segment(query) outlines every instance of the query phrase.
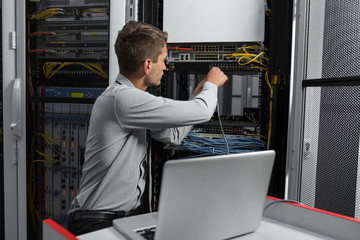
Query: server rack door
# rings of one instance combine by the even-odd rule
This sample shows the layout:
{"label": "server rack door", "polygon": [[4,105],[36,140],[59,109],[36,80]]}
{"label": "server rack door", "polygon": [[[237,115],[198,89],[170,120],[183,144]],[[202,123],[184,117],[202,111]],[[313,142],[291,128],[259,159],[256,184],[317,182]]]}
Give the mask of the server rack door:
{"label": "server rack door", "polygon": [[25,121],[25,1],[3,1],[2,15],[3,23],[3,56],[4,61],[3,82],[3,94],[4,116],[3,126],[4,128],[4,151],[4,185],[5,227],[5,239],[26,239],[27,235],[26,187],[26,133],[24,125]]}
{"label": "server rack door", "polygon": [[352,1],[315,1],[309,0],[298,3],[296,10],[296,30],[294,36],[294,43],[292,91],[293,98],[289,132],[290,145],[288,150],[289,162],[289,198],[299,200],[306,205],[360,219],[360,207],[359,188],[360,182],[359,139],[360,132],[359,125],[359,117],[360,111],[359,104],[360,80],[358,38],[359,27],[358,23],[360,3]]}

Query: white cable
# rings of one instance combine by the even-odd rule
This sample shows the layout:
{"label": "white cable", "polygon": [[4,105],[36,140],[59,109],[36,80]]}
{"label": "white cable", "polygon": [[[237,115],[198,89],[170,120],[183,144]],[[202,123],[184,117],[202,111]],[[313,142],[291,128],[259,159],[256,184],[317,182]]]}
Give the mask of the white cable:
{"label": "white cable", "polygon": [[224,132],[220,116],[219,104],[217,100],[217,113],[220,126],[226,145],[227,149],[227,154],[230,154],[228,142]]}

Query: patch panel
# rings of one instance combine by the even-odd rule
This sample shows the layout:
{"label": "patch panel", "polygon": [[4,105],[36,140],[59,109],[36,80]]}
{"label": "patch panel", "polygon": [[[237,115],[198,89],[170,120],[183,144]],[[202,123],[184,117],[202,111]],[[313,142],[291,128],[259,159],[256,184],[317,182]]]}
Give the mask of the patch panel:
{"label": "patch panel", "polygon": [[195,45],[191,46],[191,49],[196,52],[215,52],[220,50],[220,47],[217,45]]}
{"label": "patch panel", "polygon": [[91,48],[96,47],[96,48],[100,47],[101,48],[108,47],[107,43],[85,42],[87,43],[68,42],[64,42],[61,41],[57,42],[49,42],[47,45],[47,47],[52,48]]}
{"label": "patch panel", "polygon": [[[183,63],[184,64],[190,61],[193,63],[208,63],[214,62],[214,64],[226,63],[223,68],[223,70],[234,71],[249,71],[254,66],[258,64],[254,62],[248,64],[248,67],[243,67],[237,62],[241,57],[247,54],[252,54],[255,56],[261,52],[263,48],[261,43],[223,43],[211,44],[207,45],[172,44],[168,44],[168,62],[174,65]],[[248,58],[243,58],[247,61],[249,61]],[[257,59],[261,62],[261,58]]]}
{"label": "patch panel", "polygon": [[[37,4],[37,11],[36,11],[30,15],[30,19],[42,20],[46,22],[54,22],[54,21],[58,22],[79,21],[79,20],[83,21],[87,21],[102,20],[109,19],[109,10],[108,5],[110,4],[106,1],[102,1],[102,7],[100,1],[98,3],[92,3],[93,6],[96,4],[98,6],[94,7],[90,6],[85,3],[84,1],[83,6],[77,5],[79,6],[66,6],[66,2],[57,1],[44,1],[44,3]],[[51,7],[47,7],[47,2],[52,2]],[[51,14],[51,17],[48,16]],[[91,1],[87,1],[89,3]],[[68,2],[72,1],[67,1]]]}
{"label": "patch panel", "polygon": [[38,80],[38,85],[43,84],[55,86],[75,86],[79,87],[83,86],[104,87],[108,84],[108,62],[101,61],[97,62],[91,61],[86,61],[79,59],[72,61],[66,61],[58,59],[56,59],[61,61],[39,61],[35,62],[35,68],[38,69],[34,74],[34,79]]}
{"label": "patch panel", "polygon": [[[209,127],[207,132],[211,133],[220,134],[222,133],[222,131],[220,127],[221,126],[211,126]],[[235,130],[231,127],[223,127],[223,130],[225,134],[231,134],[236,133],[232,130]]]}
{"label": "patch panel", "polygon": [[[255,124],[242,120],[236,121],[232,120],[228,121],[226,120],[222,120],[224,126],[223,127],[224,133],[227,135],[234,135],[259,134],[259,130]],[[222,134],[221,128],[219,122],[216,120],[212,120],[212,121],[201,124],[195,126],[194,129],[199,130],[203,133],[214,134]]]}
{"label": "patch panel", "polygon": [[38,30],[58,31],[64,32],[65,31],[72,31],[76,30],[80,31],[84,31],[105,30],[103,31],[108,30],[108,26],[106,25],[100,24],[102,25],[93,24],[95,25],[86,25],[89,23],[84,24],[68,25],[64,25],[64,23],[60,24],[62,25],[49,25],[49,24],[42,27],[39,27]]}
{"label": "patch panel", "polygon": [[210,63],[209,65],[209,69],[211,69],[213,67],[218,67],[223,71],[256,71],[258,70],[252,69],[253,64],[245,65],[240,65],[236,62],[237,63]]}
{"label": "patch panel", "polygon": [[215,61],[219,60],[219,55],[217,54],[194,54],[194,60],[202,60],[211,61]]}
{"label": "patch panel", "polygon": [[[256,127],[241,127],[229,126],[225,126],[227,127],[223,127],[223,128],[225,135],[239,135],[254,134],[258,134],[257,131]],[[196,126],[195,129],[201,129],[202,133],[215,134],[217,134],[222,135],[222,131],[219,125],[218,126],[212,125],[214,126],[202,126],[200,127]]]}
{"label": "patch panel", "polygon": [[237,47],[234,45],[227,45],[223,46],[223,51],[226,52],[236,52],[237,51]]}

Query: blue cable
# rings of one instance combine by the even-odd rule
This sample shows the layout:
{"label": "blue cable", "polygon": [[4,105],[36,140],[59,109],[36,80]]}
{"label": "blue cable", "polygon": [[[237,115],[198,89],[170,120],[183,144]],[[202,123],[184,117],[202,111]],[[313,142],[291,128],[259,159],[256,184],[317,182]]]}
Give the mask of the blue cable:
{"label": "blue cable", "polygon": [[192,130],[182,142],[182,144],[174,147],[186,150],[197,153],[197,154],[191,157],[205,156],[212,155],[221,155],[239,153],[251,152],[265,149],[266,143],[260,139],[254,138],[231,138],[227,137],[227,141],[223,138],[211,138],[200,136],[197,133],[200,131]]}

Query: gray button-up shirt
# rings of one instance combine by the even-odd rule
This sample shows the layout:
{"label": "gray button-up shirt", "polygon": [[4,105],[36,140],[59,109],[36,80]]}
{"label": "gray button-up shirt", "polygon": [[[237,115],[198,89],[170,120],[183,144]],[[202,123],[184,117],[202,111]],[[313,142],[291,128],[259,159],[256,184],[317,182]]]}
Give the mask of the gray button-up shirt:
{"label": "gray button-up shirt", "polygon": [[205,83],[201,92],[196,96],[191,96],[188,101],[178,101],[152,95],[147,92],[138,89],[125,77],[119,74],[115,83],[111,84],[98,98],[93,106],[87,139],[82,177],[78,193],[72,204],[72,211],[77,209],[88,210],[99,210],[128,211],[140,205],[139,199],[143,193],[145,187],[144,170],[141,163],[146,158],[148,143],[146,132],[150,129],[151,137],[164,143],[180,144],[182,140],[192,128],[192,125],[201,123],[210,119],[215,109],[217,100],[217,86],[209,82]]}

